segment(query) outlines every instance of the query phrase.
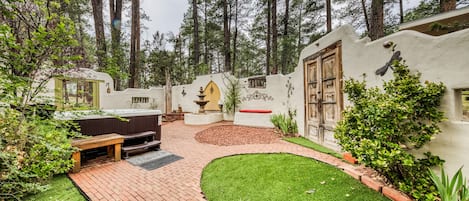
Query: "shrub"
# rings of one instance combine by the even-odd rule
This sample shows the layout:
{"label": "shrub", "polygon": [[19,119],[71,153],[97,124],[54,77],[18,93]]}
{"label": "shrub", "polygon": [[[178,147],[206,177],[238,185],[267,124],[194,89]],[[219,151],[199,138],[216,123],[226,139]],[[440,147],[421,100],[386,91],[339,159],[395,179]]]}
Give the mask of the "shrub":
{"label": "shrub", "polygon": [[345,109],[343,119],[336,128],[335,135],[339,143],[345,151],[351,152],[353,156],[357,158],[359,162],[376,170],[386,177],[390,182],[418,200],[435,200],[437,193],[435,186],[430,179],[430,175],[427,169],[443,162],[440,158],[429,153],[425,153],[423,158],[417,158],[408,152],[409,150],[418,149],[431,140],[432,136],[440,132],[438,125],[443,119],[443,113],[438,110],[445,88],[442,83],[434,83],[426,81],[424,85],[420,81],[420,74],[412,74],[406,65],[396,61],[392,64],[393,70],[393,79],[384,83],[382,91],[379,87],[367,88],[365,81],[358,81],[353,79],[345,81],[345,91],[348,95],[348,98],[354,105]]}
{"label": "shrub", "polygon": [[44,183],[55,174],[64,173],[68,171],[72,166],[72,161],[70,157],[73,150],[67,137],[74,134],[71,128],[71,124],[67,122],[50,119],[45,119],[34,114],[29,116],[25,116],[20,112],[16,110],[8,108],[4,108],[0,116],[0,200],[7,199],[21,199],[24,195],[37,192],[46,189]]}
{"label": "shrub", "polygon": [[288,116],[283,114],[275,114],[271,116],[271,121],[277,129],[279,129],[282,133],[284,135],[288,136],[293,135],[298,133],[298,127],[296,122],[294,119],[296,112],[292,111],[288,111]]}

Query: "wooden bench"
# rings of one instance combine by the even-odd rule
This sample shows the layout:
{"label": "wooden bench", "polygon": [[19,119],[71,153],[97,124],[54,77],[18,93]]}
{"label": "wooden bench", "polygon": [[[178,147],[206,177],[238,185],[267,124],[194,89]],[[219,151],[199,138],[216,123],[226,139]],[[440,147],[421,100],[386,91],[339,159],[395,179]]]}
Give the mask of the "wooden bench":
{"label": "wooden bench", "polygon": [[108,156],[111,157],[114,155],[114,161],[121,161],[121,146],[124,141],[124,137],[121,135],[112,133],[114,134],[107,134],[95,136],[83,139],[77,139],[72,141],[72,146],[80,149],[72,154],[72,159],[74,159],[74,166],[72,170],[73,173],[79,172],[81,167],[81,151],[96,148],[108,146],[107,147]]}

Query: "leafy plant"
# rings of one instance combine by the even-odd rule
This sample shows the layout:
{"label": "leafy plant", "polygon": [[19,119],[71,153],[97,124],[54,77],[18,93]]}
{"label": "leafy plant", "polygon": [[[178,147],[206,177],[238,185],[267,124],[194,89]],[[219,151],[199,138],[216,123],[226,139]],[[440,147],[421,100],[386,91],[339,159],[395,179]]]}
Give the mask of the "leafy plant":
{"label": "leafy plant", "polygon": [[443,168],[441,168],[441,176],[439,177],[430,169],[428,170],[431,176],[432,181],[433,181],[437,188],[441,199],[441,201],[469,201],[469,189],[466,183],[466,179],[463,175],[461,169],[463,168],[459,168],[457,172],[453,176],[450,181],[449,177],[446,174]]}
{"label": "leafy plant", "polygon": [[288,114],[288,116],[283,114],[275,114],[271,116],[271,121],[274,125],[275,127],[281,131],[283,135],[288,136],[290,136],[298,133],[298,127],[295,119],[293,118],[296,116],[296,112],[294,111],[289,111]]}
{"label": "leafy plant", "polygon": [[446,87],[441,83],[433,83],[426,80],[424,85],[420,81],[420,74],[412,74],[407,66],[395,60],[392,65],[393,71],[393,79],[384,83],[383,90],[377,87],[367,88],[365,81],[359,81],[352,79],[345,81],[345,91],[353,105],[344,111],[343,118],[336,127],[335,136],[344,150],[351,153],[359,162],[376,170],[386,177],[392,183],[418,200],[435,200],[437,193],[436,187],[431,180],[428,168],[440,164],[444,161],[428,152],[421,158],[417,158],[408,152],[409,150],[418,149],[431,140],[432,136],[440,132],[438,125],[443,119],[443,113],[438,108]]}
{"label": "leafy plant", "polygon": [[224,103],[224,107],[223,107],[227,113],[232,114],[236,111],[236,109],[241,103],[241,87],[239,79],[229,77],[226,79],[228,82],[226,85],[225,98]]}
{"label": "leafy plant", "polygon": [[35,193],[46,188],[45,183],[52,175],[67,172],[72,165],[71,154],[73,150],[68,137],[76,134],[74,127],[70,122],[51,119],[50,114],[54,108],[47,108],[48,100],[40,96],[49,80],[55,75],[68,71],[72,68],[72,61],[80,57],[72,54],[73,47],[78,43],[73,37],[74,31],[73,22],[61,13],[61,6],[63,2],[34,0],[36,1],[2,1],[0,8],[3,17],[0,27],[0,89],[0,200],[21,200],[26,194]]}

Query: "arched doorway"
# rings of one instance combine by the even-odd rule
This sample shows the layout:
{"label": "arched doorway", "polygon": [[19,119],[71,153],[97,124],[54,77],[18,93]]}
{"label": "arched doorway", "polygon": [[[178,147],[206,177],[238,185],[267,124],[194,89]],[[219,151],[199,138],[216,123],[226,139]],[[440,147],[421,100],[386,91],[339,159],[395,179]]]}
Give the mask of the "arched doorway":
{"label": "arched doorway", "polygon": [[210,81],[205,88],[204,93],[206,95],[204,100],[208,100],[209,101],[205,107],[205,110],[210,111],[220,111],[220,109],[218,103],[220,99],[220,92],[219,88],[215,82],[211,81]]}

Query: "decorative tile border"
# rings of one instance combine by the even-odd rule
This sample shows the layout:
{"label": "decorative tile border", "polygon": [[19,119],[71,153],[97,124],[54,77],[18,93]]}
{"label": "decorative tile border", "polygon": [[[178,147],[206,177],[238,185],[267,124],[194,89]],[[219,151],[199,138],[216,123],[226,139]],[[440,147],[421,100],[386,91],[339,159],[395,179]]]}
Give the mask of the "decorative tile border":
{"label": "decorative tile border", "polygon": [[268,101],[273,101],[274,99],[273,97],[268,95],[269,94],[264,93],[260,93],[260,92],[256,90],[251,94],[249,94],[241,99],[243,101],[259,100]]}

